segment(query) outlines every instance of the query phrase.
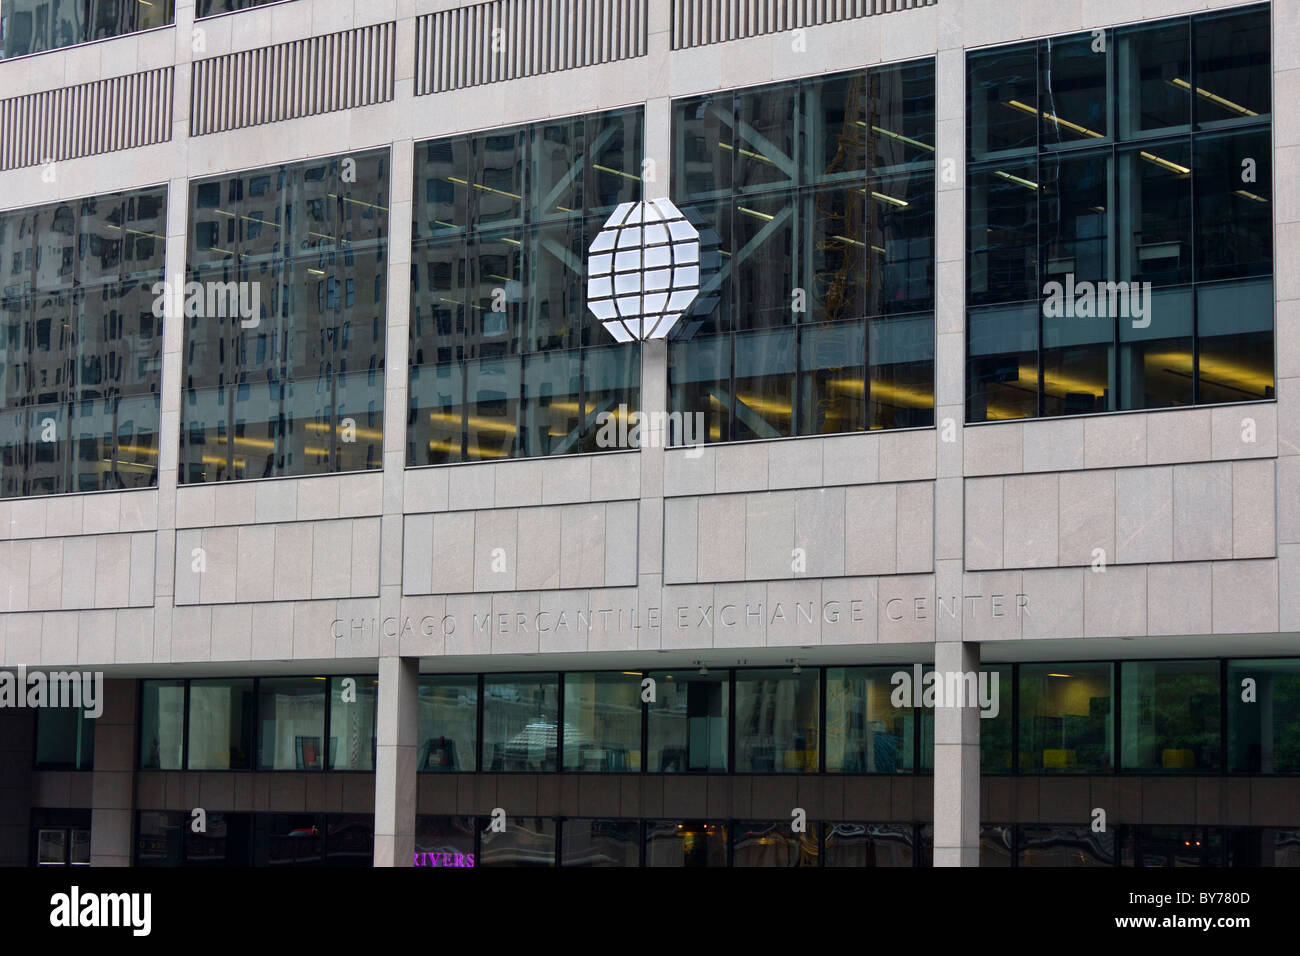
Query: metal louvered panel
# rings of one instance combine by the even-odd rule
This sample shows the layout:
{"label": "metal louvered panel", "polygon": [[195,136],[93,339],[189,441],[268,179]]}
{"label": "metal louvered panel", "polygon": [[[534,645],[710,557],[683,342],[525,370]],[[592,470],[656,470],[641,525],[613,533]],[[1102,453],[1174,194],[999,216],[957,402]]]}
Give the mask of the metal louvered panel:
{"label": "metal louvered panel", "polygon": [[676,50],[766,34],[935,5],[938,0],[672,0],[672,48]]}
{"label": "metal louvered panel", "polygon": [[388,22],[362,28],[195,61],[192,66],[190,135],[196,136],[390,101],[394,98],[394,51],[396,23]]}
{"label": "metal louvered panel", "polygon": [[492,0],[418,17],[416,27],[416,96],[638,57],[646,55],[648,4],[665,0]]}
{"label": "metal louvered panel", "polygon": [[170,67],[0,100],[0,170],[7,170],[163,142],[171,138],[173,71]]}

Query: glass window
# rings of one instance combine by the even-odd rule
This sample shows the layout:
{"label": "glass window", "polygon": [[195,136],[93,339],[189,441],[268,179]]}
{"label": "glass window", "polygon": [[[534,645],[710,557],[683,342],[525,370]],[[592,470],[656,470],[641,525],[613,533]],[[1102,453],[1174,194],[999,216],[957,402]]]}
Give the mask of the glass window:
{"label": "glass window", "polygon": [[35,768],[39,770],[94,770],[94,743],[96,719],[86,716],[85,710],[78,708],[55,708],[43,707],[36,710],[36,729]]}
{"label": "glass window", "polygon": [[419,679],[417,770],[422,771],[473,771],[477,769],[478,710],[478,679],[476,675],[425,676]]}
{"label": "glass window", "polygon": [[806,667],[799,675],[787,669],[747,670],[738,672],[736,682],[736,772],[818,772],[819,692],[819,670]]}
{"label": "glass window", "polygon": [[[558,769],[558,679],[556,674],[529,674],[525,675],[487,675],[484,681],[483,732],[483,769],[490,771],[554,771]],[[572,730],[566,726],[564,746],[579,746]]]}
{"label": "glass window", "polygon": [[1133,854],[1137,867],[1222,867],[1226,858],[1222,829],[1209,827],[1141,826],[1132,828],[1130,832],[1136,848]]}
{"label": "glass window", "polygon": [[550,867],[555,865],[556,839],[556,825],[554,820],[545,818],[508,817],[505,830],[501,832],[495,832],[489,828],[481,829],[481,847],[478,865],[487,866],[535,867]]}
{"label": "glass window", "polygon": [[586,307],[585,263],[588,249],[616,204],[640,198],[643,110],[637,108],[431,141],[416,147],[409,364],[408,466],[590,452],[605,449],[596,439],[600,414],[623,405],[635,410],[640,382],[639,343],[616,344]]}
{"label": "glass window", "polygon": [[37,840],[37,862],[38,866],[59,865],[66,865],[68,854],[69,831],[61,828],[43,828],[38,831]]}
{"label": "glass window", "polygon": [[188,753],[187,770],[218,770],[251,769],[252,734],[255,704],[253,679],[204,679],[190,681],[188,712]]}
{"label": "glass window", "polygon": [[[1095,34],[1091,31],[968,54],[969,142],[967,186],[968,422],[1273,399],[1273,354],[1270,66],[1269,11],[1258,9],[1169,19]],[[1012,314],[983,307],[1026,303]]]}
{"label": "glass window", "polygon": [[258,684],[259,710],[258,770],[320,770],[324,768],[323,738],[324,734],[326,678],[264,678]]}
{"label": "glass window", "polygon": [[181,680],[146,680],[141,682],[141,716],[139,745],[140,765],[141,769],[177,770],[182,768],[185,710],[185,682]]}
{"label": "glass window", "polygon": [[174,0],[156,0],[148,5],[133,0],[48,0],[6,0],[0,19],[0,58],[19,56],[51,50],[84,42],[131,33],[173,23]]}
{"label": "glass window", "polygon": [[203,833],[194,833],[191,827],[182,824],[185,847],[185,864],[190,865],[230,867],[248,867],[253,835],[253,814],[209,812],[207,816],[207,831]]}
{"label": "glass window", "polygon": [[[718,239],[718,267],[669,348],[670,405],[675,413],[705,415],[706,441],[744,440],[930,425],[933,421],[934,198],[934,85],[932,60],[834,75],[676,101],[673,106],[674,190],[680,205]],[[910,316],[894,325],[883,316]]]}
{"label": "glass window", "polygon": [[331,814],[326,817],[325,850],[326,866],[340,866],[372,867],[374,860],[374,814]]}
{"label": "glass window", "polygon": [[827,668],[826,676],[826,771],[831,772],[864,773],[891,773],[912,772],[914,765],[915,709],[909,701],[906,707],[894,707],[891,698],[894,687],[890,680],[897,667],[859,667],[855,668]]}
{"label": "glass window", "polygon": [[415,865],[460,866],[475,866],[477,819],[469,816],[439,816],[419,815],[416,819],[415,848],[416,852]]}
{"label": "glass window", "polygon": [[1123,768],[1128,770],[1161,771],[1217,771],[1221,765],[1220,671],[1218,661],[1178,661],[1174,662],[1125,662],[1121,668]]}
{"label": "glass window", "polygon": [[727,771],[729,680],[726,672],[697,673],[688,671],[650,672],[656,683],[656,700],[648,705],[648,769],[653,772]]}
{"label": "glass window", "polygon": [[1079,663],[1075,664],[1022,664],[1019,669],[1019,768],[1021,773],[1088,772],[1109,771],[1114,767],[1112,705],[1113,666],[1109,663]]}
{"label": "glass window", "polygon": [[570,673],[564,677],[564,707],[565,741],[563,770],[624,772],[641,770],[641,723],[642,715],[641,686],[643,676],[641,672],[613,673]]}
{"label": "glass window", "polygon": [[997,715],[993,717],[981,717],[979,721],[980,741],[980,774],[1008,774],[1013,772],[1013,735],[1015,715],[1013,711],[1013,700],[1014,684],[1012,666],[983,666],[981,670],[997,677],[998,685]]}
{"label": "glass window", "polygon": [[700,821],[649,821],[646,825],[646,842],[645,855],[646,865],[652,867],[727,867],[727,828],[725,824]]}
{"label": "glass window", "polygon": [[1255,867],[1265,866],[1288,867],[1300,867],[1300,828],[1242,827],[1228,830],[1228,866]]}
{"label": "glass window", "polygon": [[277,0],[197,0],[195,16],[197,18],[252,8],[276,1]]}
{"label": "glass window", "polygon": [[1088,826],[1032,826],[1022,825],[1018,827],[1019,837],[1018,866],[1074,867],[1116,866],[1115,833],[1114,829],[1098,834]]}
{"label": "glass window", "polygon": [[637,867],[640,859],[640,823],[635,820],[605,819],[566,819],[562,826],[562,866],[589,867]]}
{"label": "glass window", "polygon": [[333,770],[356,770],[371,771],[375,769],[376,724],[378,681],[375,677],[358,676],[354,677],[331,677],[330,683],[329,746],[329,768]]}
{"label": "glass window", "polygon": [[0,218],[0,365],[0,497],[152,487],[156,482],[161,346],[161,297],[152,292],[162,278],[166,204],[165,186],[9,212]]}
{"label": "glass window", "polygon": [[1011,867],[1015,858],[1015,827],[1011,825],[1002,825],[982,824],[980,830],[980,851],[979,866],[984,867]]}
{"label": "glass window", "polygon": [[184,858],[184,833],[187,829],[188,814],[181,811],[166,811],[145,810],[137,812],[134,866],[179,866]]}
{"label": "glass window", "polygon": [[1228,696],[1228,737],[1229,769],[1235,772],[1258,773],[1300,773],[1300,660],[1239,660],[1229,662],[1226,692]]}
{"label": "glass window", "polygon": [[325,814],[274,814],[255,814],[254,841],[254,866],[320,866],[324,860]]}
{"label": "glass window", "polygon": [[790,821],[737,822],[733,828],[735,844],[733,852],[733,865],[737,867],[805,867],[818,865],[819,824],[809,822],[806,833],[792,833]]}
{"label": "glass window", "polygon": [[913,825],[905,823],[879,824],[840,823],[827,826],[825,845],[825,867],[911,867],[915,865],[914,838]]}
{"label": "glass window", "polygon": [[260,169],[190,183],[190,239],[184,313],[186,330],[180,481],[192,483],[381,468],[387,258],[389,155],[385,149]]}

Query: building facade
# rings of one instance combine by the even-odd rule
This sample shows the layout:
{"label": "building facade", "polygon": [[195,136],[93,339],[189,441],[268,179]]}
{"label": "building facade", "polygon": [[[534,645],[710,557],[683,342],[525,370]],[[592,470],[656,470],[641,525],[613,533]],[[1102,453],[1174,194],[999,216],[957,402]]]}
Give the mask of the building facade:
{"label": "building facade", "polygon": [[1044,0],[488,0],[170,0],[166,3],[5,1],[0,23],[0,665],[14,671],[103,673],[98,715],[0,700],[0,859],[8,865],[934,865],[1267,866],[1300,864],[1300,282],[1285,266],[1300,250],[1300,2]]}

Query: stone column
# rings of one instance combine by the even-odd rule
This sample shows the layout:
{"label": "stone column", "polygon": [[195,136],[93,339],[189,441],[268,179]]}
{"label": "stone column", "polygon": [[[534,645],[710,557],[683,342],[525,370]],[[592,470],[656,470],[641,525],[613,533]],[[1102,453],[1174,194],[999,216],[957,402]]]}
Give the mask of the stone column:
{"label": "stone column", "polygon": [[[977,706],[943,707],[935,708],[934,831],[934,866],[979,866],[980,780],[979,712]],[[955,672],[978,672],[980,662],[979,645],[974,643],[951,641],[936,644],[936,670],[940,676]]]}
{"label": "stone column", "polygon": [[132,839],[135,796],[133,763],[138,682],[132,679],[117,679],[103,681],[103,713],[95,721],[94,765],[92,785],[91,850],[91,866],[130,866],[132,859]]}
{"label": "stone column", "polygon": [[[935,573],[936,597],[956,604],[956,617],[936,612],[935,666],[938,673],[978,671],[979,644],[964,643],[964,463],[963,440],[965,401],[965,53],[963,49],[962,4],[951,4],[940,10],[939,49],[936,59],[936,253],[937,266],[935,382],[936,394]],[[934,792],[934,866],[978,866],[980,801],[979,752],[979,720],[977,708],[936,708]]]}
{"label": "stone column", "polygon": [[376,780],[374,866],[412,866],[417,802],[416,753],[417,729],[418,659],[386,655],[379,660]]}

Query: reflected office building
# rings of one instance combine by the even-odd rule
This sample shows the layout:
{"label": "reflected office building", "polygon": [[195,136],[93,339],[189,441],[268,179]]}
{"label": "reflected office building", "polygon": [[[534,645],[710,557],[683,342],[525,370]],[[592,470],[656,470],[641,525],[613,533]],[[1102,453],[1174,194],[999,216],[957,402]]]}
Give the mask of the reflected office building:
{"label": "reflected office building", "polygon": [[[748,20],[723,1],[589,0],[589,21],[497,0],[424,12],[321,0],[159,2],[4,0],[0,29],[0,668],[103,672],[102,711],[1,707],[0,862],[16,866],[413,866],[434,882],[445,867],[1300,866],[1300,284],[1278,264],[1300,258],[1300,182],[1279,173],[1298,140],[1291,37],[1300,3],[1163,3],[1161,17],[1014,0],[995,18],[958,0],[789,4],[758,0]],[[967,720],[942,720],[933,689],[970,686]]]}

